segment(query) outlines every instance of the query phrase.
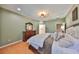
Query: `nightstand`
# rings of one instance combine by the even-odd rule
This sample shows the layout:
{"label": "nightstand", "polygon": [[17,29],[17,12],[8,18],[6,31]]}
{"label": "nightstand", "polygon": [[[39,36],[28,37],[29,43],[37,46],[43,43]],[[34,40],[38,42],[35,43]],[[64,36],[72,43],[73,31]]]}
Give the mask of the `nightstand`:
{"label": "nightstand", "polygon": [[28,30],[29,31],[24,31],[23,34],[23,41],[25,42],[26,41],[31,37],[35,35],[36,35],[36,31]]}

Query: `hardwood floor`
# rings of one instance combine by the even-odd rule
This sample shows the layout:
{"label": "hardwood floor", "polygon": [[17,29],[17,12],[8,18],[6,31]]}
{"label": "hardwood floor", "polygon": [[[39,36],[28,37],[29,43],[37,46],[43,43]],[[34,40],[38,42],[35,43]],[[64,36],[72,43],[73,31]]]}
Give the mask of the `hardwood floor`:
{"label": "hardwood floor", "polygon": [[28,47],[29,45],[25,42],[20,42],[18,43],[13,45],[0,49],[0,54],[34,54]]}

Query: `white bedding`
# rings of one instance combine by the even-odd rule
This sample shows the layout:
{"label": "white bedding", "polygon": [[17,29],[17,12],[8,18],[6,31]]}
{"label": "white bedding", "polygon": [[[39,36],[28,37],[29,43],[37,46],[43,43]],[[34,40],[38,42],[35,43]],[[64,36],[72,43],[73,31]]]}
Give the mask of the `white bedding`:
{"label": "white bedding", "polygon": [[[65,38],[63,38],[58,41],[54,41],[52,45],[52,53],[57,54],[79,54],[79,40],[76,39],[69,35],[65,34]],[[68,42],[67,43],[67,41],[68,41]]]}
{"label": "white bedding", "polygon": [[76,41],[75,41],[73,46],[72,46],[68,48],[73,49],[76,50],[79,54],[79,40],[78,40]]}
{"label": "white bedding", "polygon": [[57,42],[54,42],[53,46],[52,44],[52,48],[51,51],[52,49],[52,54],[77,54],[78,52],[77,51],[73,49],[65,48],[58,46]]}
{"label": "white bedding", "polygon": [[[79,52],[79,40],[75,39],[75,38],[68,34],[65,34],[65,38],[63,38],[57,41],[54,41],[52,45],[51,53],[58,54],[78,54]],[[43,47],[44,40],[49,36],[50,36],[50,33],[45,33],[47,34],[42,34],[31,37],[27,42],[33,46],[34,48],[38,49],[39,47]],[[54,34],[53,32],[52,36]]]}
{"label": "white bedding", "polygon": [[71,46],[67,48],[59,46],[57,42],[53,42],[55,43],[52,45],[52,53],[55,54],[79,54],[79,41],[76,41],[73,46]]}
{"label": "white bedding", "polygon": [[45,34],[39,34],[34,36],[30,38],[27,42],[32,45],[37,49],[39,48],[37,47],[41,47],[42,49],[44,41],[47,37],[48,39],[48,37],[50,34],[51,33],[47,33]]}

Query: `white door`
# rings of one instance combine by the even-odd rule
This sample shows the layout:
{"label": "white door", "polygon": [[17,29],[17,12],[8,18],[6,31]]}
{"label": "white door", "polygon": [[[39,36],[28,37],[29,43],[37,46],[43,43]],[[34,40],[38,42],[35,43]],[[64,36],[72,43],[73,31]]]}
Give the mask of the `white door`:
{"label": "white door", "polygon": [[45,32],[45,24],[39,24],[39,34],[44,34]]}

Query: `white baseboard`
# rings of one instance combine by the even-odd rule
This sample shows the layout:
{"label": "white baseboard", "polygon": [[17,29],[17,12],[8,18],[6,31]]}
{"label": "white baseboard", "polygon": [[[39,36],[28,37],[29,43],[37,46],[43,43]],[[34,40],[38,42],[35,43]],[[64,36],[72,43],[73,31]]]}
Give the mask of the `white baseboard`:
{"label": "white baseboard", "polygon": [[1,46],[0,49],[10,46],[17,43],[21,42],[23,40],[21,40],[11,43]]}

